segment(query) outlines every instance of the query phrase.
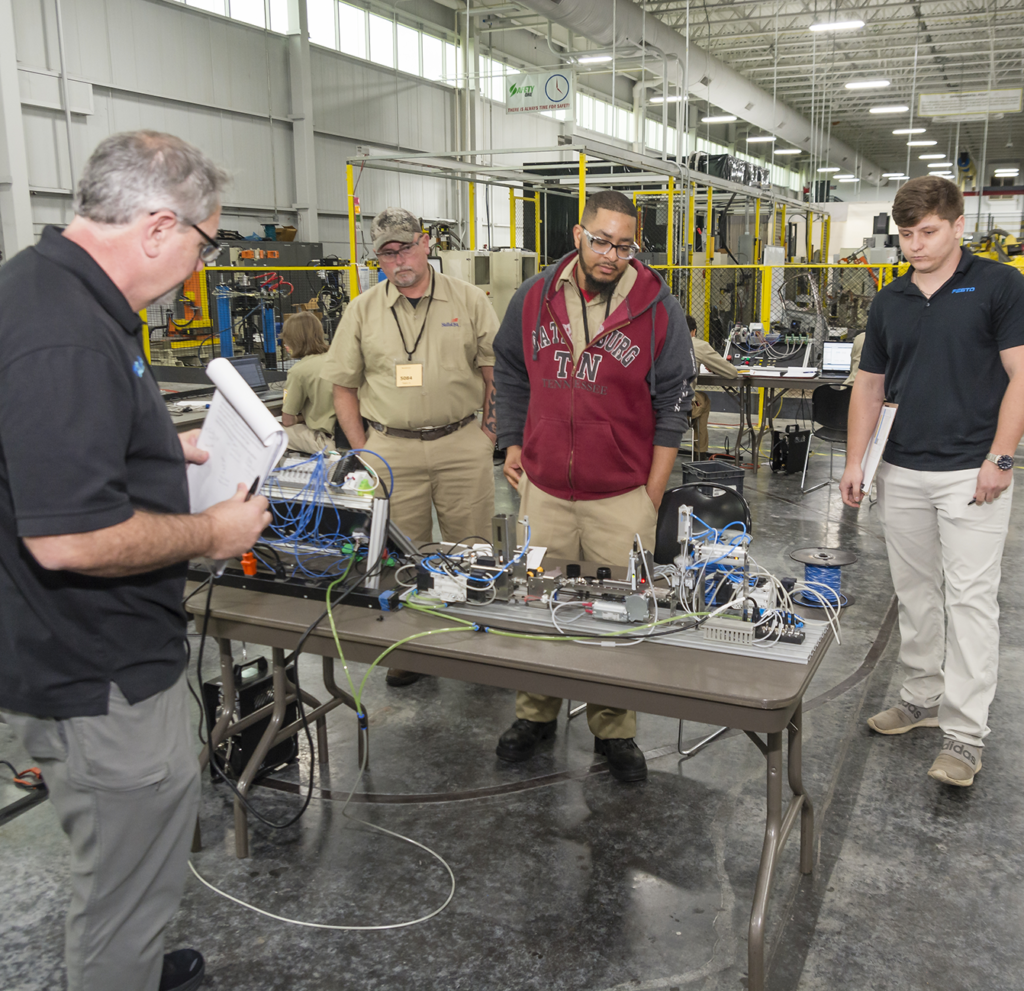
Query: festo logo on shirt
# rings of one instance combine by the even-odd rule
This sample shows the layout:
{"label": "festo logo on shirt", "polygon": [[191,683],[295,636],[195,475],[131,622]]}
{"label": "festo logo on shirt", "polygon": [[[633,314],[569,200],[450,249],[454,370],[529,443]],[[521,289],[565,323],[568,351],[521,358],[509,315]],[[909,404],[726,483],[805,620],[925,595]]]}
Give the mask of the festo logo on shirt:
{"label": "festo logo on shirt", "polygon": [[952,290],[952,294],[961,293],[974,292],[976,287],[965,287],[963,288],[959,288]]}

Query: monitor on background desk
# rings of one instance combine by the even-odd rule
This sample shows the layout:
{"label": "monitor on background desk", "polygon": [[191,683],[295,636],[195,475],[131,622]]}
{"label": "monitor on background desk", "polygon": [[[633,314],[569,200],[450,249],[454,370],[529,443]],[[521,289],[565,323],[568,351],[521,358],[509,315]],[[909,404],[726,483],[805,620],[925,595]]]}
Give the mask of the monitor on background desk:
{"label": "monitor on background desk", "polygon": [[258,355],[243,355],[227,359],[241,376],[245,382],[260,399],[264,400],[281,398],[282,394],[280,390],[272,390],[266,379],[261,359]]}
{"label": "monitor on background desk", "polygon": [[853,346],[852,342],[841,342],[825,341],[823,347],[821,369],[823,375],[829,375],[846,378],[851,370],[852,350]]}

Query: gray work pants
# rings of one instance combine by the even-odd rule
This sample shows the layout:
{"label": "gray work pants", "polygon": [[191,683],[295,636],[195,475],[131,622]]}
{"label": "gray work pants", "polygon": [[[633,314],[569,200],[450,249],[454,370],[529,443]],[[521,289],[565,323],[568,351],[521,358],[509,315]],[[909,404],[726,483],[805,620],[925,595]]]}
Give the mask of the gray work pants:
{"label": "gray work pants", "polygon": [[57,720],[4,711],[4,718],[41,770],[61,824],[70,841],[72,895],[66,923],[66,965],[69,991],[157,991],[161,977],[165,926],[178,907],[182,895],[200,791],[198,768],[189,722],[187,686],[184,673],[174,686],[132,706],[112,683],[107,715]]}

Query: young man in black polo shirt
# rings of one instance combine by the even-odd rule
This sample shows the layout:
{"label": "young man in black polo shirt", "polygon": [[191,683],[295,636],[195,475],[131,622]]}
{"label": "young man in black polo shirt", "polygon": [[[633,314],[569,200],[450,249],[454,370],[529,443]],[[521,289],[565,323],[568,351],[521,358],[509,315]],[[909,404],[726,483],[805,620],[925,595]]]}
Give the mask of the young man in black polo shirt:
{"label": "young man in black polo shirt", "polygon": [[892,211],[911,270],[885,287],[872,303],[861,361],[851,398],[846,469],[840,486],[845,504],[857,507],[863,499],[861,461],[884,400],[899,406],[877,475],[879,501],[893,581],[899,600],[901,660],[907,672],[898,704],[867,719],[872,730],[890,736],[922,727],[941,727],[942,747],[928,774],[947,785],[969,786],[980,769],[989,706],[995,692],[999,650],[998,593],[1001,560],[1011,506],[1013,457],[1024,430],[1024,280],[1015,269],[976,257],[958,245],[964,228],[963,199],[954,183],[930,175],[909,181],[896,195]]}
{"label": "young man in black polo shirt", "polygon": [[247,501],[244,483],[234,499],[190,516],[185,462],[202,463],[208,455],[194,447],[198,431],[178,437],[141,351],[139,310],[215,258],[220,193],[227,175],[196,149],[169,135],[139,132],[106,138],[87,163],[75,198],[76,217],[63,233],[53,228],[0,269],[0,576],[0,718],[7,722],[41,769],[71,849],[72,897],[67,919],[65,956],[69,991],[192,991],[203,979],[203,955],[187,948],[163,955],[164,927],[179,905],[199,797],[198,768],[188,714],[186,620],[181,601],[189,557],[231,558],[250,548],[271,518],[262,496]]}

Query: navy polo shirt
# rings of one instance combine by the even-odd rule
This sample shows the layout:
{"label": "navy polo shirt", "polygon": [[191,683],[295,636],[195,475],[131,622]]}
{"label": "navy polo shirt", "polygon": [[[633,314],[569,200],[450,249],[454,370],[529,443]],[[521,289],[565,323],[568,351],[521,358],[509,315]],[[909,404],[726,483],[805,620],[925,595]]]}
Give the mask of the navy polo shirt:
{"label": "navy polo shirt", "polygon": [[48,227],[37,245],[23,251],[0,268],[0,554],[0,707],[42,717],[61,718],[105,714],[112,680],[133,704],[175,684],[186,663],[186,619],[181,605],[186,563],[124,578],[100,578],[42,569],[23,545],[22,537],[90,532],[128,521],[136,507],[155,513],[187,514],[189,507],[183,451],[156,382],[142,354],[141,323],[118,288],[85,250]]}
{"label": "navy polo shirt", "polygon": [[1000,359],[1000,351],[1024,345],[1024,275],[1015,268],[979,257],[962,248],[960,261],[952,277],[928,299],[911,280],[912,269],[879,291],[870,308],[860,370],[885,375],[885,400],[900,405],[882,459],[898,467],[926,471],[948,471],[979,468],[988,453],[996,431],[999,408],[1009,380]]}

